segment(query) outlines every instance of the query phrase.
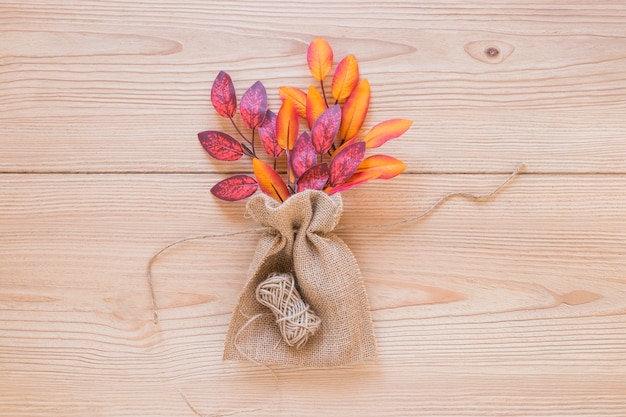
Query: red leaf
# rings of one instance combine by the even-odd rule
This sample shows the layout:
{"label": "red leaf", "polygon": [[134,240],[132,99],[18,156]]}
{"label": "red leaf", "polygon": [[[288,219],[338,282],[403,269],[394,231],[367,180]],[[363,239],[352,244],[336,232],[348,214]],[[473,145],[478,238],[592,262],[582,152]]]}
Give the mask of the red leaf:
{"label": "red leaf", "polygon": [[299,89],[294,87],[289,87],[283,86],[279,88],[279,94],[282,100],[289,98],[292,100],[299,115],[304,118],[306,117],[306,112],[307,94],[303,91]]}
{"label": "red leaf", "polygon": [[251,176],[241,174],[230,177],[223,180],[214,185],[211,189],[211,193],[221,200],[230,201],[236,201],[244,199],[248,197],[256,192],[258,185],[257,181]]}
{"label": "red leaf", "polygon": [[308,91],[306,105],[306,117],[308,124],[310,130],[315,122],[322,113],[328,108],[322,96],[316,88],[312,86],[310,86]]}
{"label": "red leaf", "polygon": [[240,159],[244,152],[242,145],[235,139],[231,136],[225,133],[217,131],[206,131],[198,133],[199,140],[202,146],[213,158],[224,161],[232,161]]}
{"label": "red leaf", "polygon": [[343,109],[340,130],[340,136],[343,141],[347,140],[357,135],[366,117],[368,111],[370,98],[370,87],[367,79],[360,80],[350,96],[345,103]]}
{"label": "red leaf", "polygon": [[333,61],[333,53],[332,49],[326,40],[322,38],[317,38],[309,44],[307,52],[307,60],[308,66],[313,77],[319,81],[323,80],[331,69]]}
{"label": "red leaf", "polygon": [[329,170],[330,170],[329,183],[332,188],[343,184],[352,176],[363,160],[366,150],[366,146],[364,142],[356,142],[347,146],[335,155],[333,159],[331,160]]}
{"label": "red leaf", "polygon": [[269,155],[275,158],[279,157],[283,153],[283,149],[278,144],[276,133],[276,125],[277,117],[275,113],[268,109],[264,120],[258,129],[260,139],[264,148]]}
{"label": "red leaf", "polygon": [[288,150],[292,149],[297,138],[299,129],[299,122],[298,115],[293,102],[290,98],[285,98],[278,113],[276,127],[277,141],[281,148]]}
{"label": "red leaf", "polygon": [[267,96],[266,91],[263,85],[260,81],[257,81],[246,91],[242,97],[240,104],[240,109],[242,120],[247,127],[251,129],[256,129],[263,122],[267,109]]}
{"label": "red leaf", "polygon": [[392,119],[380,123],[374,126],[366,135],[363,140],[368,148],[375,148],[381,146],[389,140],[400,136],[407,131],[412,124],[412,121],[404,119]]}
{"label": "red leaf", "polygon": [[367,182],[378,177],[378,174],[374,172],[355,172],[345,183],[336,187],[328,187],[323,190],[330,195],[347,190],[353,187]]}
{"label": "red leaf", "polygon": [[377,178],[382,179],[389,179],[395,177],[406,169],[406,165],[401,161],[393,157],[386,155],[373,155],[363,160],[356,172],[378,173]]}
{"label": "red leaf", "polygon": [[317,163],[317,154],[312,143],[311,138],[307,132],[303,132],[296,141],[290,155],[291,167],[296,177],[300,177],[303,173]]}
{"label": "red leaf", "polygon": [[211,91],[211,101],[216,111],[223,117],[230,118],[234,116],[236,112],[236,105],[237,105],[235,89],[231,77],[225,71],[220,71],[217,76],[213,84]]}
{"label": "red leaf", "polygon": [[338,102],[347,99],[356,86],[359,78],[359,72],[358,63],[354,55],[348,55],[341,61],[340,61],[335,70],[332,82],[332,95]]}
{"label": "red leaf", "polygon": [[341,109],[339,105],[334,105],[327,109],[318,117],[311,130],[313,147],[318,154],[323,154],[329,151],[333,144],[340,126],[341,120]]}
{"label": "red leaf", "polygon": [[323,163],[321,164],[315,165],[310,168],[301,175],[297,182],[298,193],[306,189],[318,190],[322,190],[326,184],[329,177],[329,173],[328,164]]}
{"label": "red leaf", "polygon": [[290,192],[284,181],[276,171],[269,165],[257,158],[253,158],[253,171],[260,187],[263,192],[281,202],[285,201],[290,196]]}

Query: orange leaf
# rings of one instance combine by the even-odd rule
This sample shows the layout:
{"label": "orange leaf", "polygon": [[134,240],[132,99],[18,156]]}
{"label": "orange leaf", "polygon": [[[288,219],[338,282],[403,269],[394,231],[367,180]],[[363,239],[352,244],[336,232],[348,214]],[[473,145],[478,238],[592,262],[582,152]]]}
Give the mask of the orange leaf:
{"label": "orange leaf", "polygon": [[290,195],[289,190],[284,181],[276,171],[269,165],[257,158],[254,158],[252,162],[254,174],[261,190],[266,194],[274,198],[280,202],[284,202]]}
{"label": "orange leaf", "polygon": [[307,60],[308,66],[313,77],[319,81],[323,80],[329,72],[332,66],[333,60],[333,53],[332,49],[326,40],[322,38],[317,38],[309,44],[307,52]]}
{"label": "orange leaf", "polygon": [[307,94],[303,91],[295,87],[281,86],[279,89],[279,94],[282,99],[290,98],[293,102],[298,113],[300,117],[306,118],[307,116],[306,112],[307,100]]}
{"label": "orange leaf", "polygon": [[366,117],[369,105],[370,97],[370,86],[367,79],[360,80],[356,88],[352,93],[344,105],[342,113],[342,119],[340,129],[340,138],[345,141],[354,137],[357,135]]}
{"label": "orange leaf", "polygon": [[374,126],[366,135],[363,140],[368,148],[375,148],[381,146],[386,142],[391,139],[399,137],[407,131],[413,122],[405,119],[392,119],[380,123]]}
{"label": "orange leaf", "polygon": [[352,54],[345,57],[338,65],[333,76],[332,85],[332,96],[338,101],[342,101],[349,97],[352,91],[356,86],[359,79],[359,72],[358,63],[354,55]]}
{"label": "orange leaf", "polygon": [[334,187],[328,186],[323,191],[330,195],[347,190],[353,187],[364,183],[374,179],[378,178],[378,173],[374,172],[355,172],[346,182],[338,186]]}
{"label": "orange leaf", "polygon": [[383,179],[389,179],[395,177],[406,169],[406,165],[401,161],[393,157],[385,155],[375,155],[365,158],[356,171],[357,172],[369,173],[373,174],[374,173],[378,174],[376,178]]}
{"label": "orange leaf", "polygon": [[280,147],[287,150],[291,150],[297,138],[299,129],[299,121],[297,112],[294,103],[290,98],[286,98],[283,102],[277,116],[276,133],[278,143]]}
{"label": "orange leaf", "polygon": [[327,106],[322,96],[316,88],[310,85],[307,95],[306,93],[306,117],[308,124],[310,130],[317,119],[327,108]]}

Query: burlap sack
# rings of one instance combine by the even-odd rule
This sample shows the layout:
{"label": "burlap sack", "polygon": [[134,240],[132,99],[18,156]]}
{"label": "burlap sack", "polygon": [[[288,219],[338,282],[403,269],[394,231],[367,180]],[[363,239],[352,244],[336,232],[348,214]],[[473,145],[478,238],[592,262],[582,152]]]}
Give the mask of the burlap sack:
{"label": "burlap sack", "polygon": [[[259,224],[269,228],[261,237],[248,272],[248,280],[234,309],[225,343],[224,359],[248,360],[267,365],[292,365],[300,367],[328,367],[342,365],[375,357],[376,349],[372,323],[369,311],[367,298],[356,260],[348,247],[333,231],[339,220],[343,207],[341,197],[337,194],[330,196],[320,191],[309,190],[294,195],[281,204],[269,197],[261,194],[252,197],[247,206],[249,214]],[[257,301],[255,291],[259,284],[274,272],[293,272],[298,290],[304,299],[321,319],[321,326],[302,348],[297,349],[289,346],[283,341],[274,316],[268,309]]]}

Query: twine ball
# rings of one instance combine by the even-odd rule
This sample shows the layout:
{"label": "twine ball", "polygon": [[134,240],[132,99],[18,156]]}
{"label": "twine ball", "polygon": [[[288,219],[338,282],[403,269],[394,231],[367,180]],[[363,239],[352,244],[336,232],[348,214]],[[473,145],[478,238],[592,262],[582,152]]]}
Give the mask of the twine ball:
{"label": "twine ball", "polygon": [[298,349],[303,347],[320,326],[321,320],[303,299],[296,288],[293,273],[272,273],[256,287],[256,298],[259,303],[269,308],[274,314],[283,339],[288,346]]}

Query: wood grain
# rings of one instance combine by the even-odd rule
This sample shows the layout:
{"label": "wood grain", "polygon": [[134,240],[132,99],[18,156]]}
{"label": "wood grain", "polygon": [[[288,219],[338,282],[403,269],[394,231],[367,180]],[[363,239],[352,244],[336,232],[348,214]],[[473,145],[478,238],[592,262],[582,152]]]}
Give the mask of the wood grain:
{"label": "wood grain", "polygon": [[0,172],[208,172],[249,169],[245,166],[212,164],[198,149],[196,132],[219,127],[232,131],[210,108],[208,97],[212,80],[220,69],[232,74],[240,94],[257,79],[264,81],[275,111],[278,106],[278,86],[291,85],[306,89],[313,80],[305,67],[306,44],[316,36],[325,35],[334,46],[337,58],[354,52],[372,86],[372,110],[367,127],[396,116],[416,121],[413,128],[397,143],[389,144],[389,150],[406,160],[412,173],[503,172],[523,160],[531,172],[626,172],[624,111],[626,104],[626,8],[621,2],[567,2],[538,2],[516,7],[485,3],[424,4],[343,2],[278,4],[270,2],[176,2],[159,1],[109,2],[73,1],[54,6],[46,2],[5,2],[0,51],[1,72],[0,123],[3,139]]}
{"label": "wood grain", "polygon": [[[391,2],[166,1],[4,0],[0,2],[0,417],[97,416],[191,416],[195,413],[209,416],[625,416],[626,409],[626,4],[619,1],[528,1],[518,4],[483,1]],[[318,35],[328,38],[338,58],[354,52],[373,89],[367,127],[396,116],[414,120],[412,129],[383,150],[407,162],[407,172],[392,181],[368,184],[344,193],[345,212],[338,231],[359,262],[370,300],[380,355],[376,361],[329,370],[274,369],[220,360],[226,329],[258,237],[253,232],[189,242],[165,252],[154,266],[155,295],[160,309],[160,325],[153,324],[145,269],[151,256],[170,242],[191,236],[241,231],[256,227],[244,214],[245,204],[215,201],[208,189],[229,172],[250,172],[247,162],[221,163],[211,160],[200,148],[195,134],[206,129],[234,130],[209,107],[210,84],[219,70],[229,71],[240,94],[256,80],[263,80],[275,110],[281,84],[305,88],[313,81],[305,66],[306,44]],[[419,214],[449,192],[489,193],[522,161],[527,170],[488,201],[477,203],[455,197],[417,223],[384,226]]]}
{"label": "wood grain", "polygon": [[[229,232],[255,227],[250,221],[241,221],[242,206],[217,203],[205,191],[218,177],[211,175],[29,175],[2,175],[0,207],[4,226],[0,242],[2,286],[0,402],[8,406],[0,415],[43,415],[53,405],[65,415],[189,415],[179,390],[200,410],[211,415],[294,415],[337,415],[352,412],[356,415],[502,415],[621,415],[625,405],[626,271],[626,195],[614,192],[626,185],[622,176],[585,176],[523,175],[487,204],[453,199],[420,223],[396,228],[361,229],[371,224],[391,222],[420,212],[449,191],[487,192],[503,178],[495,176],[467,175],[409,175],[386,187],[370,186],[347,196],[342,236],[357,255],[371,301],[380,353],[378,362],[328,371],[277,369],[276,382],[269,371],[256,365],[221,362],[221,351],[227,323],[253,251],[256,234],[189,242],[166,253],[155,265],[155,285],[161,320],[157,328],[152,322],[144,269],[150,256],[171,240],[204,232]],[[388,200],[397,199],[397,210],[388,210]],[[359,204],[370,195],[368,206]]]}

